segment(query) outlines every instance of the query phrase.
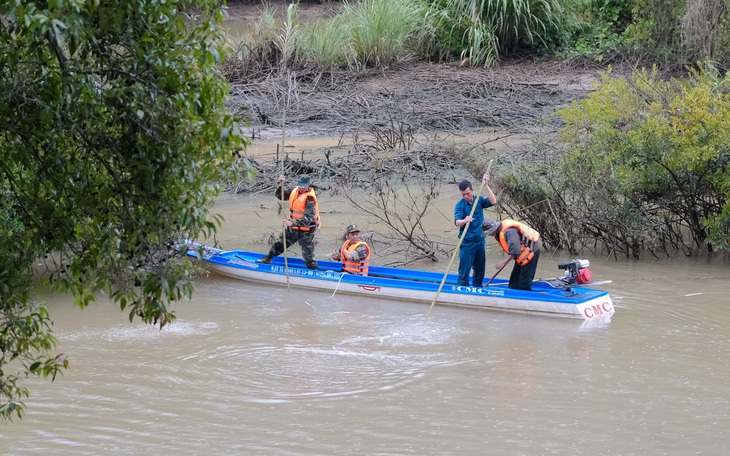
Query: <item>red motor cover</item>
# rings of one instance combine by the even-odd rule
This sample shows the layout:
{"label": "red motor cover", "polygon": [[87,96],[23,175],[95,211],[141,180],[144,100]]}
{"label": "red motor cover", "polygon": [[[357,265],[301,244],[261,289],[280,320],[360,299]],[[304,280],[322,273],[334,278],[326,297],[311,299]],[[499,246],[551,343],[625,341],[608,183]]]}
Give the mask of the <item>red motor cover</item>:
{"label": "red motor cover", "polygon": [[585,284],[590,282],[592,278],[592,275],[589,269],[585,268],[580,270],[577,276],[577,282],[580,284]]}

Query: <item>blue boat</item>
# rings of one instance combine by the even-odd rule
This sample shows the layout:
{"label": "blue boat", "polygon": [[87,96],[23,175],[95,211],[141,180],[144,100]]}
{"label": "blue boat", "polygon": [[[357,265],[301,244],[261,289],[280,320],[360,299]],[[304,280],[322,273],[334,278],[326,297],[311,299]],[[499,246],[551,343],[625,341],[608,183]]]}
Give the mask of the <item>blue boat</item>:
{"label": "blue boat", "polygon": [[582,270],[588,267],[588,260],[576,260],[559,264],[559,269],[565,269],[565,276],[553,279],[535,280],[532,291],[508,289],[508,280],[496,278],[484,287],[461,286],[456,284],[457,274],[449,274],[442,287],[443,273],[391,267],[370,266],[368,276],[353,275],[341,271],[341,263],[329,261],[318,261],[319,270],[307,269],[302,259],[289,257],[286,261],[282,256],[274,258],[270,264],[256,263],[264,254],[239,250],[222,250],[186,240],[187,255],[203,261],[212,270],[227,276],[248,281],[295,287],[329,291],[383,299],[397,299],[431,304],[438,292],[437,305],[455,306],[575,318],[586,320],[609,319],[615,310],[608,292],[590,288],[591,283],[583,284],[577,282]]}

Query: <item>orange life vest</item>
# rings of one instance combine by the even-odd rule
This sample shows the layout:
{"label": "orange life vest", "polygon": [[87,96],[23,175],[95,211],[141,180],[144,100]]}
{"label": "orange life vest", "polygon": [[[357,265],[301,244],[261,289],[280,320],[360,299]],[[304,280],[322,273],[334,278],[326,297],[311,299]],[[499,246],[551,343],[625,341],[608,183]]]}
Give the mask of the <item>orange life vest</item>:
{"label": "orange life vest", "polygon": [[[340,251],[341,260],[343,265],[343,269],[348,272],[354,274],[366,276],[368,275],[370,257],[371,253],[370,247],[363,240],[352,244],[348,239],[343,245]],[[363,259],[359,259],[355,261],[346,259],[343,251],[347,251],[351,252],[356,250],[359,245],[365,245],[367,252],[367,256]]]}
{"label": "orange life vest", "polygon": [[534,256],[535,249],[537,244],[540,239],[540,234],[535,230],[519,222],[512,220],[503,220],[501,223],[501,227],[498,239],[501,246],[506,253],[509,253],[509,246],[503,233],[509,228],[515,228],[519,230],[521,243],[520,254],[515,260],[518,265],[524,266],[531,261]]}
{"label": "orange life vest", "polygon": [[314,230],[320,227],[320,217],[318,207],[318,203],[316,195],[312,188],[306,191],[301,191],[300,187],[296,187],[290,194],[289,198],[291,219],[299,219],[303,217],[305,213],[307,198],[311,196],[314,202],[315,206],[314,222],[308,226],[298,226],[292,225],[292,230],[307,231]]}

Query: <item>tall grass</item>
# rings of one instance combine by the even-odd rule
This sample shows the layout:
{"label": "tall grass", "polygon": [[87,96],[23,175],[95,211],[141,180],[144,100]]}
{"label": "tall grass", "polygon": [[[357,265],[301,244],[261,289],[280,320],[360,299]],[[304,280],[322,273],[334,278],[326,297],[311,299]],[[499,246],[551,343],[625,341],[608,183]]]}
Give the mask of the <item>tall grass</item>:
{"label": "tall grass", "polygon": [[419,31],[423,29],[423,22],[426,10],[423,4],[417,0],[361,0],[354,5],[345,1],[342,13],[343,19],[349,31],[350,44],[358,63],[365,66],[387,66],[408,55],[414,51],[414,46],[419,40]]}
{"label": "tall grass", "polygon": [[[332,19],[300,22],[296,3],[290,5],[284,17],[277,19],[271,11],[265,11],[260,17],[257,36],[249,38],[245,47],[238,46],[237,58],[246,61],[248,55],[259,55],[266,58],[272,68],[282,71],[290,67],[317,68],[324,71],[337,68],[358,69],[370,67],[385,67],[414,55],[463,60],[471,65],[490,66],[496,63],[503,54],[524,47],[547,47],[556,42],[565,15],[560,2],[571,4],[570,0],[361,0],[352,3],[344,1],[340,12]],[[271,62],[272,56],[277,60],[276,64]]]}
{"label": "tall grass", "polygon": [[385,67],[416,53],[423,33],[427,28],[424,24],[426,9],[421,0],[361,0],[355,3],[344,2],[340,13],[331,19],[304,21],[299,20],[297,4],[290,4],[283,18],[277,19],[270,9],[266,8],[253,28],[253,33],[230,45],[235,49],[234,58],[237,62],[246,62],[246,66],[229,62],[228,67],[239,71],[245,68],[253,68],[252,58],[261,57],[267,59],[269,66],[280,71],[293,67],[315,67],[321,70],[340,68],[357,69],[368,67]]}
{"label": "tall grass", "polygon": [[722,48],[723,35],[728,36],[730,17],[730,6],[727,0],[716,0],[698,1],[688,1],[681,23],[682,30],[681,37],[681,44],[684,60],[691,63],[702,60],[716,61],[720,58],[727,57],[727,49]]}
{"label": "tall grass", "polygon": [[295,45],[301,32],[298,22],[297,4],[290,4],[288,8],[284,19],[278,19],[275,14],[266,4],[257,21],[251,24],[250,30],[236,38],[228,36],[228,45],[232,50],[231,54],[221,67],[230,80],[252,77],[262,77],[274,70],[284,72],[294,56]]}
{"label": "tall grass", "polygon": [[309,23],[303,28],[297,44],[297,58],[299,63],[304,65],[311,64],[323,70],[328,70],[351,67],[356,58],[348,40],[349,30],[341,15],[328,20],[318,19]]}
{"label": "tall grass", "polygon": [[280,71],[283,73],[286,69],[288,63],[292,60],[296,46],[296,42],[301,32],[298,22],[298,2],[289,4],[286,11],[286,15],[283,22],[278,28],[278,33],[274,42],[280,52]]}
{"label": "tall grass", "polygon": [[439,31],[437,48],[450,54],[460,53],[460,58],[467,60],[473,65],[489,66],[499,60],[501,54],[512,51],[522,46],[547,45],[559,31],[564,13],[560,0],[436,0],[429,12],[429,16],[434,22],[434,28]]}

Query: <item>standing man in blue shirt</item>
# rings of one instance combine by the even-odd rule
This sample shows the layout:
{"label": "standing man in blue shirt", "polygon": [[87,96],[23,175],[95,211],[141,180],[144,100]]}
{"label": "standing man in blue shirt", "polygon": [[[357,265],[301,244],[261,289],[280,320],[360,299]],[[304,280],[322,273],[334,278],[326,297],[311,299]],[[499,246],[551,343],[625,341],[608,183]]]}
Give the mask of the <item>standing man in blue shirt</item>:
{"label": "standing man in blue shirt", "polygon": [[[459,251],[458,285],[469,286],[469,274],[473,268],[472,287],[482,287],[484,278],[486,257],[485,252],[485,239],[482,233],[482,224],[484,220],[484,210],[496,204],[497,200],[493,192],[489,186],[490,174],[485,172],[482,179],[488,198],[480,195],[479,200],[475,200],[472,185],[468,180],[464,180],[459,183],[459,187],[462,197],[456,204],[454,212],[454,220],[455,226],[459,227],[459,237],[464,236]],[[471,217],[473,204],[478,204]],[[464,227],[469,223],[468,231],[464,234]]]}

